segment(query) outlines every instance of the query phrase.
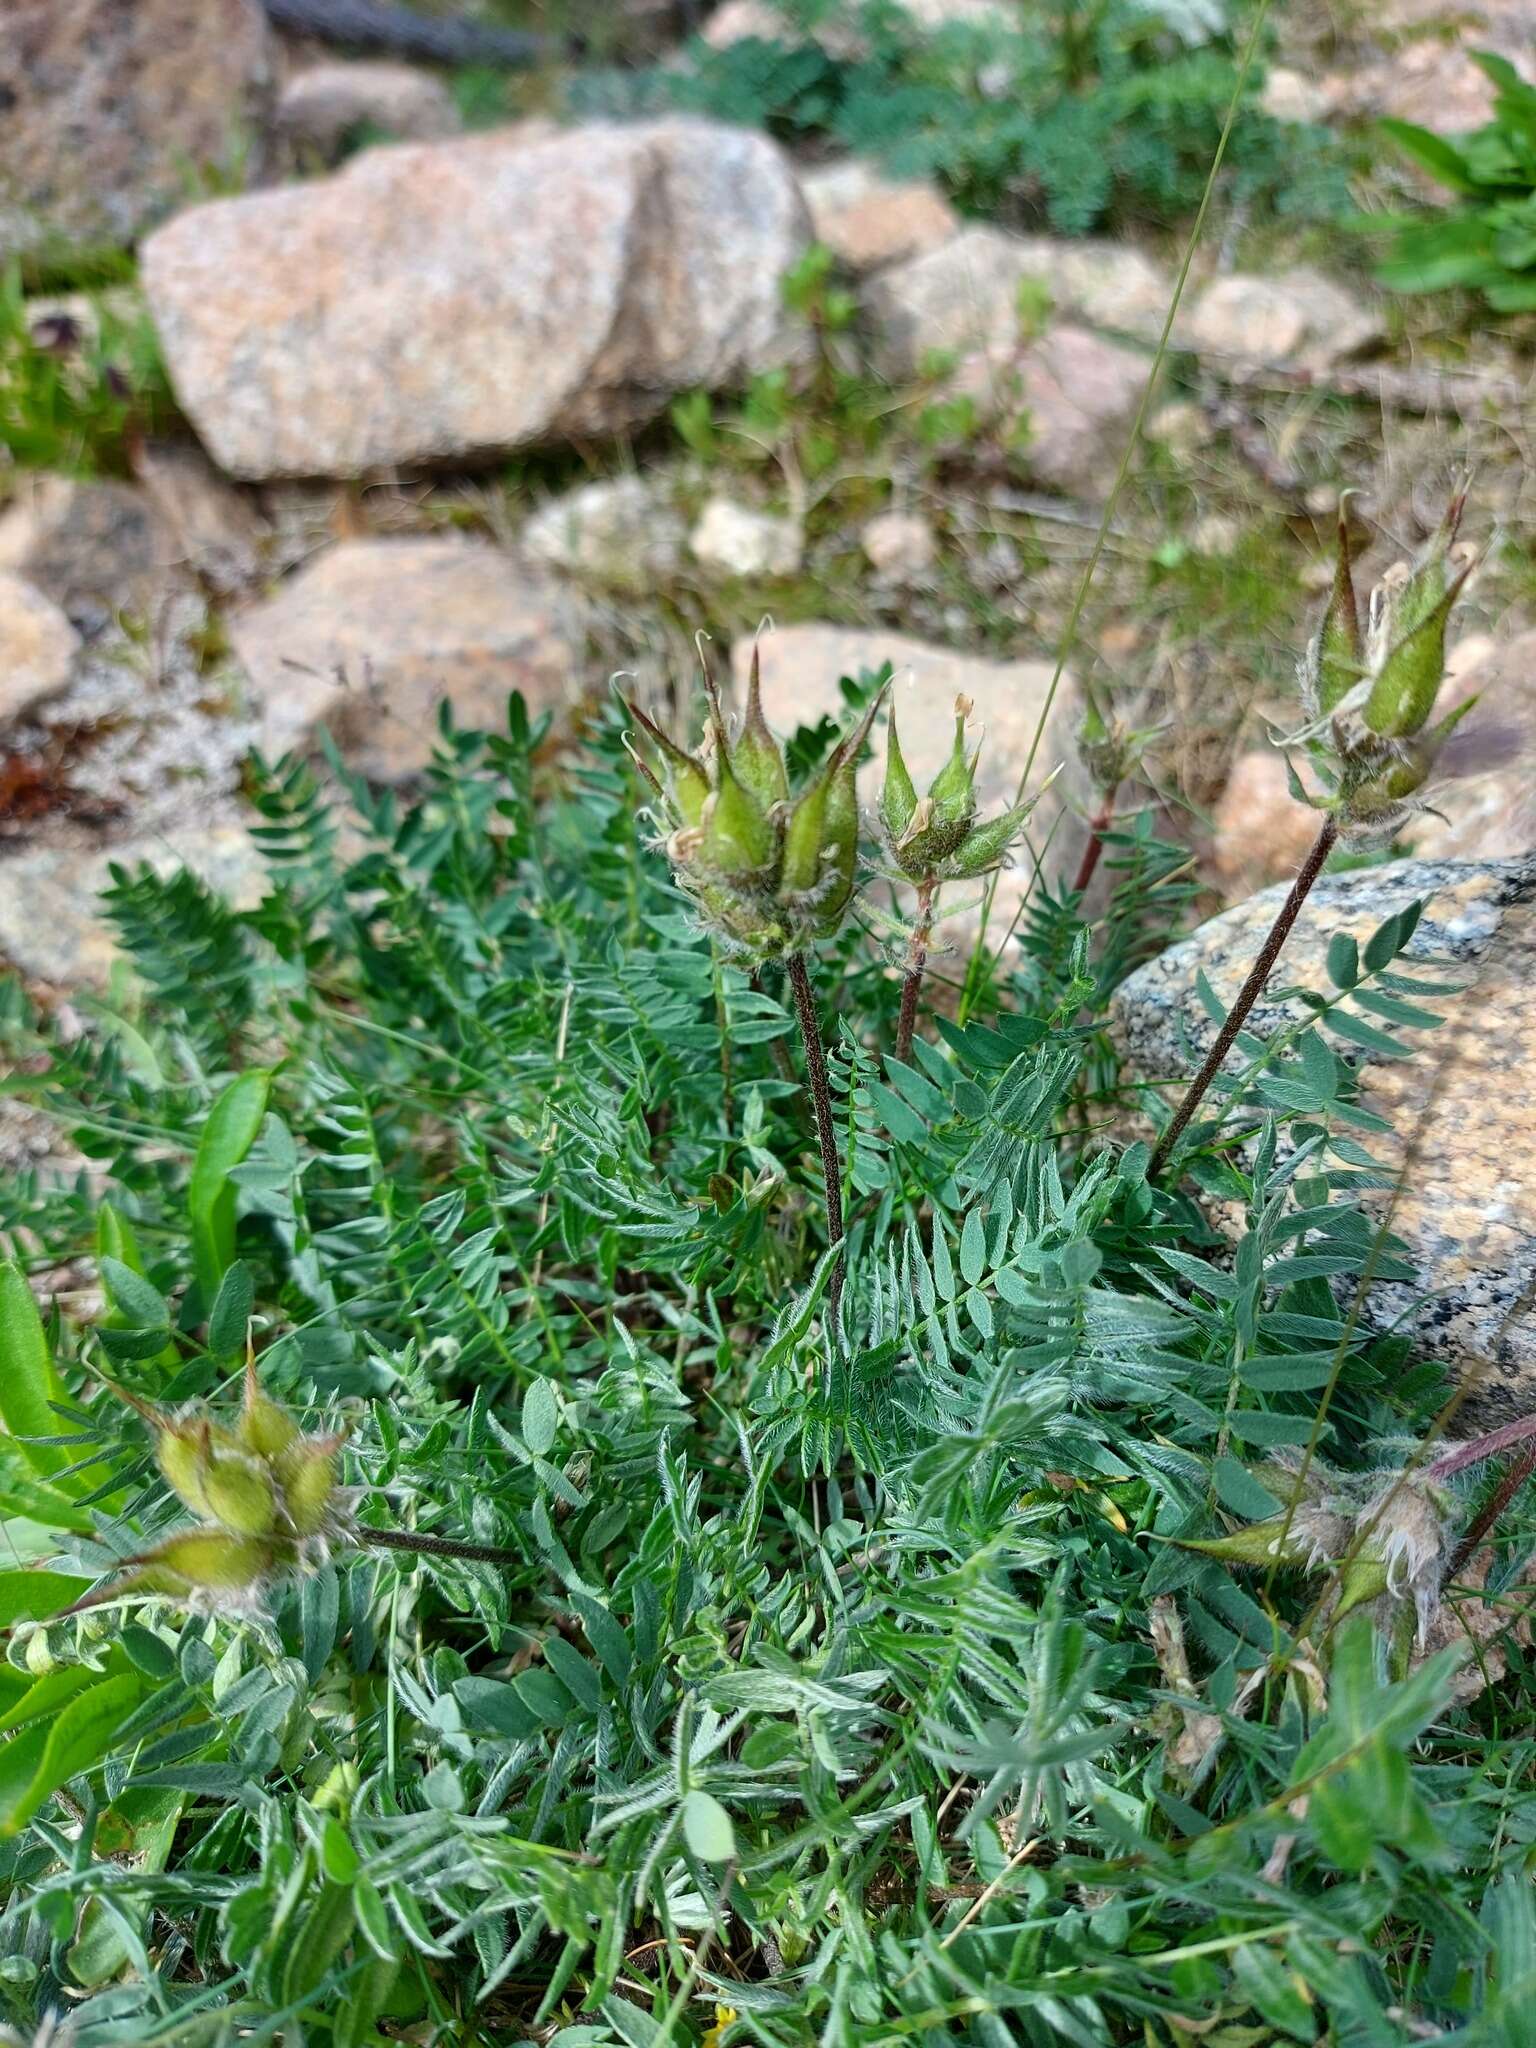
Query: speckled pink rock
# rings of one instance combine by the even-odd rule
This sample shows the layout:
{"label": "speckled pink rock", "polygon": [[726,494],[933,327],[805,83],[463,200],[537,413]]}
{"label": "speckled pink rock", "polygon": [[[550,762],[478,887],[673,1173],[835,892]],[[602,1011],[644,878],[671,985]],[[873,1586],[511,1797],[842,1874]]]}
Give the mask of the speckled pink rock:
{"label": "speckled pink rock", "polygon": [[247,678],[259,722],[259,745],[268,756],[308,746],[323,725],[359,769],[377,782],[399,781],[426,766],[437,736],[437,714],[446,701],[460,725],[503,730],[507,695],[519,689],[535,714],[572,695],[579,659],[568,599],[548,576],[491,547],[456,537],[346,540],[323,553],[262,603],[230,620],[231,641]]}
{"label": "speckled pink rock", "polygon": [[[1379,924],[1418,897],[1428,904],[1403,961],[1463,990],[1430,1004],[1446,1021],[1437,1031],[1408,1034],[1416,1053],[1406,1061],[1335,1043],[1361,1064],[1363,1102],[1390,1122],[1392,1135],[1371,1142],[1390,1173],[1414,1149],[1391,1223],[1415,1270],[1415,1283],[1378,1283],[1367,1292],[1362,1310],[1369,1326],[1405,1328],[1424,1354],[1443,1359],[1470,1391],[1458,1422],[1498,1423],[1536,1408],[1536,1113],[1536,854],[1512,861],[1406,861],[1322,880],[1313,890],[1248,1028],[1266,1038],[1301,1013],[1279,993],[1291,985],[1327,990],[1326,951],[1331,934],[1346,931],[1362,945]],[[1211,921],[1126,979],[1113,1000],[1113,1025],[1136,1073],[1150,1080],[1187,1075],[1215,1034],[1196,989],[1201,970],[1224,1005],[1234,997],[1283,898],[1283,885],[1261,893]]]}
{"label": "speckled pink rock", "polygon": [[542,141],[498,134],[369,150],[329,179],[194,207],[152,236],[142,250],[142,277],[178,397],[217,462],[240,478],[336,475],[479,456],[563,437],[609,433],[654,417],[679,390],[730,385],[793,354],[797,337],[783,306],[779,280],[808,240],[806,208],[782,155],[769,141],[741,130],[681,120],[578,129]]}
{"label": "speckled pink rock", "polygon": [[232,162],[259,124],[269,96],[271,39],[260,0],[2,0],[0,17],[0,259],[51,247],[125,243],[184,198],[191,175]]}

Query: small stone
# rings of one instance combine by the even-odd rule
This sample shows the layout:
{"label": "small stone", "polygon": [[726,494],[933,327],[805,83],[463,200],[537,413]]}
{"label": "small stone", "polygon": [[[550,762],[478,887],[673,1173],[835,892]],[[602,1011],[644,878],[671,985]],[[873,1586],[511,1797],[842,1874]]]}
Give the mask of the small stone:
{"label": "small stone", "polygon": [[1306,368],[1323,368],[1377,345],[1385,338],[1385,326],[1378,307],[1314,269],[1298,268],[1272,277],[1236,274],[1217,279],[1200,293],[1186,321],[1179,322],[1181,340],[1199,353]]}
{"label": "small stone", "polygon": [[249,498],[217,471],[198,447],[191,443],[149,442],[140,449],[134,465],[139,482],[163,529],[171,562],[188,569],[215,594],[227,596],[248,590],[259,576],[263,551],[269,537],[266,525]]}
{"label": "small stone", "polygon": [[744,130],[678,119],[622,126],[600,124],[533,142],[496,133],[365,151],[328,178],[193,207],[153,235],[140,252],[143,283],[179,400],[219,466],[242,479],[357,475],[384,466],[486,456],[536,443],[614,433],[654,417],[677,391],[725,387],[797,358],[806,330],[785,309],[779,283],[808,241],[808,215],[784,156],[770,141]]}
{"label": "small stone", "polygon": [[959,222],[954,210],[933,186],[919,181],[894,182],[884,178],[863,160],[853,160],[804,175],[800,184],[809,207],[815,239],[829,248],[846,268],[860,275],[939,246],[957,233]]}
{"label": "small stone", "polygon": [[1328,97],[1321,85],[1298,71],[1276,65],[1267,72],[1259,101],[1260,110],[1274,120],[1302,124],[1313,124],[1323,121],[1328,111]]}
{"label": "small stone", "polygon": [[791,576],[799,570],[803,551],[803,534],[795,521],[761,512],[721,497],[708,499],[689,537],[689,549],[702,567],[718,575],[743,578]]}
{"label": "small stone", "polygon": [[184,198],[189,173],[235,163],[241,144],[258,130],[269,94],[272,42],[260,0],[6,0],[0,47],[0,260],[70,247],[124,246]]}
{"label": "small stone", "polygon": [[1165,447],[1179,460],[1187,460],[1209,444],[1211,427],[1203,410],[1194,400],[1175,400],[1157,408],[1144,426],[1144,439]]}
{"label": "small stone", "polygon": [[548,500],[527,521],[519,539],[523,552],[531,559],[594,583],[621,590],[644,591],[675,576],[683,559],[684,535],[682,520],[653,482],[638,475],[593,481]]}
{"label": "small stone", "polygon": [[[718,51],[749,39],[798,47],[812,40],[834,57],[853,60],[868,53],[868,40],[832,7],[825,8],[811,31],[801,28],[792,11],[773,4],[773,0],[726,0],[712,12],[701,31],[703,40]],[[903,0],[899,11],[907,26],[932,32],[956,24],[978,27],[1013,27],[1007,0]]]}
{"label": "small stone", "polygon": [[22,574],[59,605],[87,638],[100,634],[118,613],[143,614],[150,604],[159,583],[167,549],[143,495],[129,485],[107,480],[85,480],[44,473],[24,473],[18,478],[15,498],[0,519],[0,567]]}
{"label": "small stone", "polygon": [[1484,634],[1469,635],[1450,650],[1447,661],[1448,682],[1443,701],[1446,709],[1475,696],[1478,701],[1446,743],[1425,793],[1431,808],[1402,833],[1420,858],[1498,860],[1536,853],[1536,629],[1531,629],[1500,646]]}
{"label": "small stone", "polygon": [[239,907],[252,907],[266,891],[266,865],[243,823],[216,817],[144,838],[100,846],[29,847],[0,862],[0,958],[26,977],[66,990],[105,987],[119,956],[115,938],[99,904],[114,863],[133,868],[144,862],[163,875],[187,867]]}
{"label": "small stone", "polygon": [[860,536],[863,553],[877,573],[896,584],[907,584],[920,581],[930,573],[936,559],[937,539],[931,523],[919,514],[893,512],[876,515],[865,524]]}
{"label": "small stone", "polygon": [[[1351,1047],[1362,1080],[1362,1104],[1388,1120],[1392,1133],[1368,1140],[1391,1178],[1411,1142],[1412,1166],[1392,1198],[1391,1229],[1406,1244],[1413,1284],[1376,1282],[1363,1293],[1362,1312],[1367,1327],[1400,1329],[1426,1355],[1442,1359],[1470,1391],[1457,1422],[1490,1426],[1536,1410],[1536,1323],[1522,1311],[1536,1283],[1536,1088],[1536,856],[1506,861],[1405,861],[1320,880],[1302,910],[1270,988],[1330,989],[1325,958],[1330,937],[1342,931],[1362,945],[1382,922],[1418,899],[1427,906],[1404,955],[1404,968],[1463,985],[1461,994],[1434,997],[1431,1007],[1447,1020],[1437,1031],[1407,1034],[1420,1050],[1407,1061]],[[1231,1004],[1283,899],[1284,887],[1269,889],[1211,921],[1129,977],[1112,999],[1111,1022],[1134,1075],[1161,1080],[1191,1072],[1215,1036],[1196,984],[1203,971],[1222,1007]],[[1302,1009],[1267,991],[1251,1014],[1248,1028],[1261,1039],[1296,1021]]]}
{"label": "small stone", "polygon": [[[797,47],[812,39],[785,11],[768,0],[725,0],[711,12],[700,31],[702,40],[717,52],[751,39]],[[867,40],[855,29],[831,17],[816,24],[814,40],[832,56],[851,60],[867,53]]]}
{"label": "small stone", "polygon": [[291,77],[280,94],[276,115],[277,130],[299,149],[312,151],[332,163],[360,133],[375,140],[436,141],[459,132],[463,122],[447,84],[434,73],[397,61],[336,61],[316,64]]}
{"label": "small stone", "polygon": [[1044,310],[1114,332],[1155,339],[1165,313],[1172,285],[1163,272],[1139,251],[1116,243],[1015,236],[995,228],[973,225],[926,253],[883,269],[864,286],[863,299],[881,367],[896,377],[920,373],[932,355],[1005,354],[1019,345]]}
{"label": "small stone", "polygon": [[1140,352],[1075,325],[1055,324],[1006,363],[980,351],[964,361],[946,388],[973,401],[978,418],[998,426],[1034,478],[1068,494],[1087,498],[1108,490],[1123,455],[1126,437],[1142,397],[1151,365]]}
{"label": "small stone", "polygon": [[746,40],[785,41],[792,39],[791,26],[785,13],[770,0],[722,0],[705,21],[700,32],[702,40],[712,49],[723,50]]}
{"label": "small stone", "polygon": [[0,727],[7,725],[61,689],[67,681],[80,638],[61,609],[34,586],[12,572],[0,571]]}
{"label": "small stone", "polygon": [[1207,864],[1226,895],[1240,895],[1294,875],[1315,840],[1319,825],[1318,816],[1290,794],[1284,755],[1275,747],[1259,747],[1237,756],[1213,815],[1213,837]]}
{"label": "small stone", "polygon": [[522,567],[495,548],[452,537],[347,540],[323,553],[256,607],[230,620],[230,635],[260,713],[259,747],[269,757],[311,744],[318,726],[325,726],[360,772],[379,782],[402,781],[428,764],[437,735],[437,713],[446,701],[460,726],[504,730],[507,696],[520,690],[534,715],[565,702],[580,657],[570,617],[557,588],[542,571]]}
{"label": "small stone", "polygon": [[[1353,119],[1388,116],[1424,125],[1438,133],[1460,136],[1493,118],[1497,88],[1475,59],[1480,52],[1503,57],[1528,78],[1530,53],[1536,45],[1536,0],[1460,0],[1449,13],[1444,0],[1382,0],[1359,14],[1351,34],[1348,66],[1318,80],[1330,114]],[[1431,183],[1427,173],[1415,173],[1440,205],[1445,203],[1444,189]]]}

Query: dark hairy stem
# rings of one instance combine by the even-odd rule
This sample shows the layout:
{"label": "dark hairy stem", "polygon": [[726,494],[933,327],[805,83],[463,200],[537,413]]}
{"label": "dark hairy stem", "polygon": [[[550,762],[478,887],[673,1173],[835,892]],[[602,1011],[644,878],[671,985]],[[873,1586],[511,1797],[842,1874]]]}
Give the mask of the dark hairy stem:
{"label": "dark hairy stem", "polygon": [[1080,895],[1087,890],[1095,874],[1103,849],[1103,838],[1113,821],[1117,789],[1106,792],[1098,810],[1090,822],[1089,835],[1073,885],[1073,892]]}
{"label": "dark hairy stem", "polygon": [[1536,1442],[1531,1442],[1511,1463],[1488,1499],[1458,1541],[1451,1555],[1446,1572],[1447,1579],[1454,1577],[1489,1535],[1505,1511],[1536,1470]]}
{"label": "dark hairy stem", "polygon": [[523,1560],[518,1552],[495,1546],[461,1542],[451,1539],[406,1531],[367,1527],[356,1530],[361,1545],[427,1556],[510,1565],[520,1564]]}
{"label": "dark hairy stem", "polygon": [[919,885],[916,917],[909,944],[906,971],[902,988],[894,1057],[903,1062],[909,1061],[915,1029],[919,998],[933,922],[932,907],[937,885],[931,878]]}
{"label": "dark hairy stem", "polygon": [[1307,896],[1336,842],[1338,829],[1332,817],[1326,818],[1317,838],[1291,888],[1215,1042],[1156,1147],[1148,1170],[1150,1178],[1159,1174],[1218,1071],[1264,987]]}
{"label": "dark hairy stem", "polygon": [[[834,1246],[841,1245],[844,1235],[840,1177],[841,1169],[835,1136],[829,1081],[814,996],[805,959],[802,955],[791,955],[785,964],[793,995],[805,1053],[808,1084],[813,1106],[825,1186],[829,1242]],[[833,1267],[829,1287],[831,1320],[837,1322],[843,1279],[843,1262],[840,1257]]]}

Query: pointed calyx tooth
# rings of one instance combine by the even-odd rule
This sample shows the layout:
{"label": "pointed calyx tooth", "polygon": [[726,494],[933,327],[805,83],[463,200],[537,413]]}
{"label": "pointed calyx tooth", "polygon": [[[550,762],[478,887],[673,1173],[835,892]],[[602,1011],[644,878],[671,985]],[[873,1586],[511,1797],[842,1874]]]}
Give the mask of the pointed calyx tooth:
{"label": "pointed calyx tooth", "polygon": [[894,846],[898,846],[911,825],[918,803],[916,792],[900,746],[894,706],[887,722],[885,772],[879,803],[880,818],[886,833]]}
{"label": "pointed calyx tooth", "polygon": [[762,707],[759,651],[754,645],[751,668],[747,708],[742,728],[731,752],[732,765],[743,786],[767,809],[787,798],[789,792],[787,767],[783,750],[768,725]]}
{"label": "pointed calyx tooth", "polygon": [[1362,674],[1364,650],[1358,603],[1353,581],[1350,539],[1344,502],[1341,497],[1338,528],[1338,554],[1334,580],[1329,599],[1308,655],[1309,682],[1317,713],[1328,714],[1335,710]]}

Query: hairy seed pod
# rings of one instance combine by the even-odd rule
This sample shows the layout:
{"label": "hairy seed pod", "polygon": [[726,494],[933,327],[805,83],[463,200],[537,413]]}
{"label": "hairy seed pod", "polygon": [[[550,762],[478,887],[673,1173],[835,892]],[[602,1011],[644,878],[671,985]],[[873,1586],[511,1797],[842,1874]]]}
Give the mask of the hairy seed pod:
{"label": "hairy seed pod", "polygon": [[957,847],[968,831],[976,810],[974,780],[976,757],[967,753],[965,726],[972,709],[971,701],[962,696],[956,699],[955,734],[950,756],[930,785],[928,794],[933,806],[928,832],[932,845],[934,858],[943,859]]}
{"label": "hairy seed pod", "polygon": [[888,719],[886,734],[886,766],[879,803],[880,820],[892,845],[899,843],[910,825],[917,806],[917,794],[900,747],[894,707]]}
{"label": "hairy seed pod", "polygon": [[1360,679],[1363,669],[1363,638],[1358,602],[1353,581],[1350,540],[1345,505],[1341,499],[1338,522],[1338,549],[1335,577],[1326,609],[1308,651],[1306,670],[1314,715],[1331,713]]}
{"label": "hairy seed pod", "polygon": [[184,1599],[200,1595],[218,1597],[253,1596],[282,1562],[280,1547],[262,1538],[232,1534],[219,1529],[190,1529],[174,1534],[154,1550],[130,1561],[132,1584],[148,1591],[159,1591]]}
{"label": "hairy seed pod", "polygon": [[1467,563],[1426,614],[1407,624],[1417,608],[1411,601],[1412,585],[1405,586],[1402,600],[1387,607],[1386,616],[1389,632],[1402,635],[1384,644],[1361,717],[1368,729],[1382,738],[1402,738],[1420,732],[1432,714],[1445,674],[1445,634],[1450,611],[1471,569]]}
{"label": "hairy seed pod", "polygon": [[788,777],[783,751],[767,724],[761,702],[760,656],[755,646],[751,666],[747,709],[742,731],[730,752],[731,764],[739,781],[766,813],[789,796]]}
{"label": "hairy seed pod", "polygon": [[703,839],[696,859],[705,871],[730,882],[751,882],[765,877],[773,867],[777,851],[777,833],[765,810],[739,781],[728,758],[721,756],[716,765],[717,784],[702,816]]}

